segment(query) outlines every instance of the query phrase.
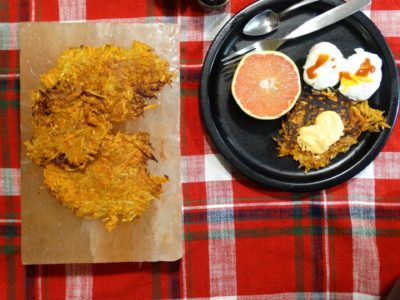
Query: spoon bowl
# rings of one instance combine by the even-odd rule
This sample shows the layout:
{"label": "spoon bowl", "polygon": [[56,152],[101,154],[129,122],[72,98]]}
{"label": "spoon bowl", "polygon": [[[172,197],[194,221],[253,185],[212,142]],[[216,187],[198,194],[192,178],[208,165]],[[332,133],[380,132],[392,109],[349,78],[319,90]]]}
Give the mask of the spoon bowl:
{"label": "spoon bowl", "polygon": [[278,28],[280,23],[280,19],[287,15],[290,12],[298,8],[311,3],[318,1],[319,0],[304,0],[291,6],[279,13],[277,13],[271,10],[266,10],[258,14],[251,19],[247,23],[243,29],[243,34],[250,36],[258,36],[266,34],[272,32]]}
{"label": "spoon bowl", "polygon": [[267,10],[257,15],[249,21],[243,29],[243,33],[250,36],[257,36],[272,32],[278,28],[280,22],[280,18],[279,14],[271,10]]}

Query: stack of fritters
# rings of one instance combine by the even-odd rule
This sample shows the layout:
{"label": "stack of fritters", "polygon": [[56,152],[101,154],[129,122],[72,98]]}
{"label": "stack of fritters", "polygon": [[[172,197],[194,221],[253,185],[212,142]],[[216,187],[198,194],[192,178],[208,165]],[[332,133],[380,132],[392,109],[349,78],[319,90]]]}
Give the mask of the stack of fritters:
{"label": "stack of fritters", "polygon": [[[364,131],[374,132],[378,132],[390,126],[386,122],[382,111],[370,107],[367,101],[361,101],[357,102],[349,99],[336,91],[328,89],[321,92],[319,91],[306,89],[298,100],[294,108],[288,115],[286,120],[282,122],[282,127],[277,138],[278,157],[292,156],[294,160],[299,161],[299,167],[304,167],[306,173],[312,169],[318,169],[327,166],[334,157],[338,154],[348,151],[351,146],[357,143],[359,137]],[[301,127],[313,125],[317,116],[324,111],[333,111],[339,114],[344,124],[344,135],[335,143],[331,145],[327,151],[321,154],[314,154],[310,151],[302,150],[297,141],[298,134]]]}
{"label": "stack of fritters", "polygon": [[[112,122],[118,122],[141,116],[150,100],[156,97],[161,88],[171,82],[174,75],[169,69],[168,62],[159,57],[150,47],[140,42],[134,42],[129,50],[107,44],[98,48],[86,46],[67,49],[58,59],[55,67],[40,77],[44,87],[32,91],[33,133],[31,140],[26,142],[29,157],[37,164],[45,167],[45,184],[54,195],[66,206],[72,209],[80,216],[93,219],[102,218],[106,223],[108,231],[114,228],[119,218],[128,221],[141,214],[151,201],[161,193],[161,185],[167,180],[165,176],[160,177],[150,175],[146,168],[148,159],[154,159],[151,149],[148,133],[126,134],[112,135]],[[110,155],[119,156],[114,158]]]}

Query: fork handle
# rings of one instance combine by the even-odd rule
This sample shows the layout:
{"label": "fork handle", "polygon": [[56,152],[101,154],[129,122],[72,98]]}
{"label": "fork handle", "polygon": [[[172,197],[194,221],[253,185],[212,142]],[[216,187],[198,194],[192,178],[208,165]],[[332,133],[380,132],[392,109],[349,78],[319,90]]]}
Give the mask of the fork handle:
{"label": "fork handle", "polygon": [[321,29],[337,22],[345,18],[358,11],[367,5],[372,1],[368,0],[350,0],[349,2],[342,4],[323,13],[317,16],[306,22],[296,29],[284,37],[285,40],[290,39],[305,35]]}

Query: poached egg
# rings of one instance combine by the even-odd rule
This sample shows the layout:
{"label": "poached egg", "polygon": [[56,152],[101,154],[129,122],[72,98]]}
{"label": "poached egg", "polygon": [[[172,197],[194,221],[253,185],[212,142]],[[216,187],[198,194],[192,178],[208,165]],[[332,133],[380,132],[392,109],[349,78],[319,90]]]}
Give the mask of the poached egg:
{"label": "poached egg", "polygon": [[321,90],[332,87],[338,83],[340,79],[340,75],[344,62],[346,61],[341,52],[334,44],[327,42],[321,42],[314,45],[309,52],[304,67],[303,78],[306,83],[317,90]]}
{"label": "poached egg", "polygon": [[378,55],[365,51],[361,47],[354,50],[356,53],[350,56],[347,60],[342,70],[341,75],[339,91],[349,98],[357,101],[366,100],[372,96],[377,90],[379,88],[382,77],[382,61]]}

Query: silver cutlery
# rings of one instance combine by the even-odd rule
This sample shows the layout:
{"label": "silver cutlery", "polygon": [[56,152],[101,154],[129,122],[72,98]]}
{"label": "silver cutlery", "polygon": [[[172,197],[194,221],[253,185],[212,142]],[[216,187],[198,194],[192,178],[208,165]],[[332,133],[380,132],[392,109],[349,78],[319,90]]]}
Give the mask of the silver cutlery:
{"label": "silver cutlery", "polygon": [[226,71],[232,70],[245,54],[254,51],[276,50],[285,42],[311,33],[326,27],[339,21],[347,17],[360,10],[364,7],[370,4],[371,0],[351,0],[346,3],[342,4],[331,9],[307,21],[296,29],[282,38],[276,39],[265,39],[252,44],[233,53],[225,57],[221,61]]}
{"label": "silver cutlery", "polygon": [[250,36],[257,36],[266,34],[271,32],[275,30],[279,27],[280,19],[284,17],[289,13],[299,8],[319,0],[303,0],[287,8],[281,12],[277,13],[269,9],[262,12],[250,19],[243,29],[243,34]]}

